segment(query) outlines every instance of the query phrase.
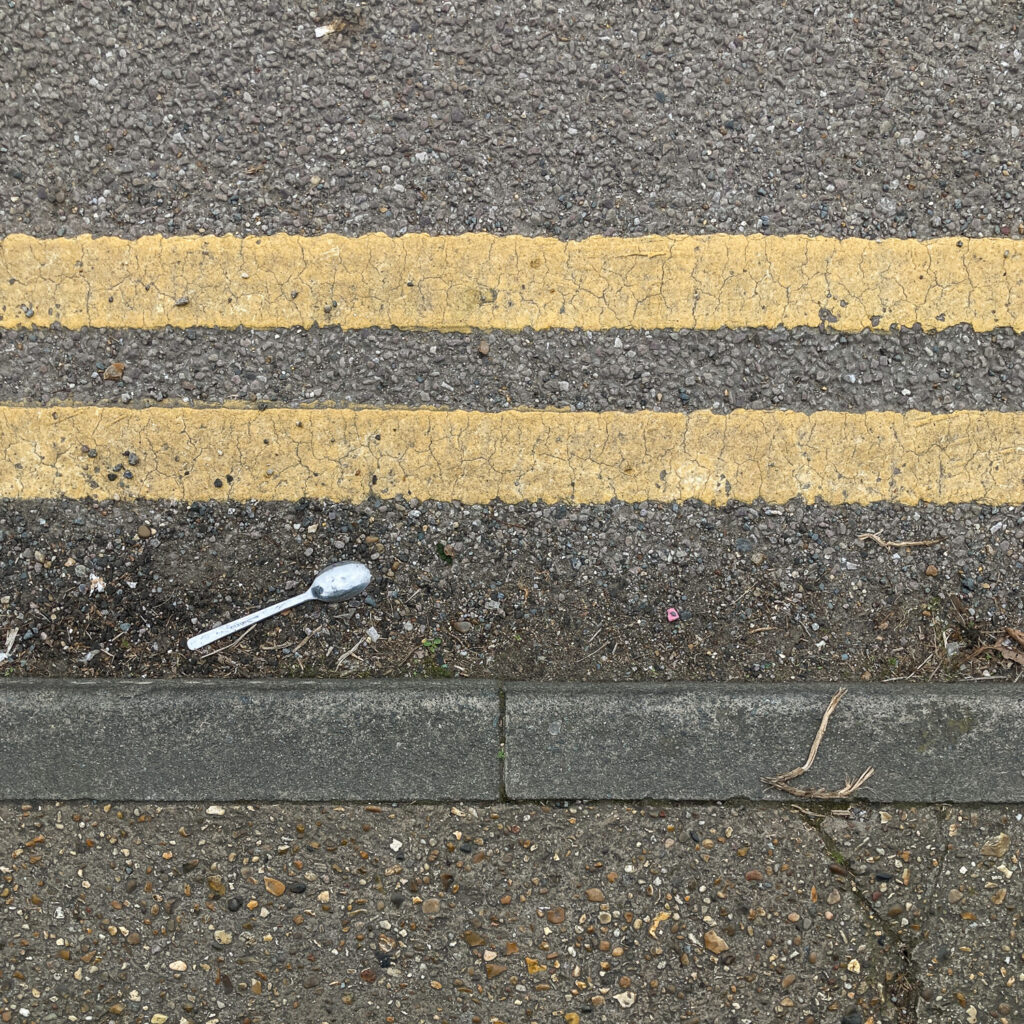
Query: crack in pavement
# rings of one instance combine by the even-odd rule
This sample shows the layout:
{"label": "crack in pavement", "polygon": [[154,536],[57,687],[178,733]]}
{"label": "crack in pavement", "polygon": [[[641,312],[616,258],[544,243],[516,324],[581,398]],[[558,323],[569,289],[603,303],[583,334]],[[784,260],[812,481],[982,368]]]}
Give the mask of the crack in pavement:
{"label": "crack in pavement", "polygon": [[824,830],[825,816],[807,816],[807,823],[818,835],[828,859],[846,870],[844,877],[854,898],[854,907],[860,911],[865,927],[879,938],[878,951],[872,955],[872,967],[881,966],[880,977],[876,977],[875,984],[884,991],[886,1002],[896,1008],[895,1024],[918,1024],[918,1002],[924,986],[913,957],[913,948],[907,945],[898,930],[891,921],[879,913],[869,895],[862,890],[857,880],[857,875],[846,867],[847,859],[836,840]]}

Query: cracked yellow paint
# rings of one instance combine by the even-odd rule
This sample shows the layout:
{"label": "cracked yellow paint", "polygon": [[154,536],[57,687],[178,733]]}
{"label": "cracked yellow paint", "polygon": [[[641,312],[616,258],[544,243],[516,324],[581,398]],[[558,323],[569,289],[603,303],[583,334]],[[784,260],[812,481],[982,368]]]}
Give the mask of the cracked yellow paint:
{"label": "cracked yellow paint", "polygon": [[716,505],[728,501],[781,503],[796,497],[830,503],[1024,503],[1024,413],[966,411],[947,414],[876,412],[857,414],[782,411],[586,413],[552,410],[488,413],[426,409],[195,407],[0,407],[0,498],[296,500],[305,497],[357,503],[372,497],[468,502],[563,502],[584,503],[697,500]]}
{"label": "cracked yellow paint", "polygon": [[1005,327],[1024,332],[1024,241],[993,238],[882,239],[746,235],[594,237],[581,241],[474,234],[455,236],[277,236],[224,236],[40,239],[18,234],[0,238],[0,327],[87,326],[121,329],[196,326],[270,328],[332,324],[343,328],[390,327],[443,330],[548,328],[613,329],[830,326],[844,332],[919,325],[932,331],[964,322],[980,332]]}

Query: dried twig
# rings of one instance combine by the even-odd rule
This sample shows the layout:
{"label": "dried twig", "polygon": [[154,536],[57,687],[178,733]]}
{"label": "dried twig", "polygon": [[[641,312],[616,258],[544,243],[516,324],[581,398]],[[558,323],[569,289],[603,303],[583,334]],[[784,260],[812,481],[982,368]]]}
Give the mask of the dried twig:
{"label": "dried twig", "polygon": [[840,688],[833,696],[823,715],[819,727],[812,743],[808,757],[803,765],[788,772],[765,780],[775,782],[785,782],[800,776],[808,771],[812,766],[816,757],[818,749],[823,738],[831,715],[847,692],[847,688]]}
{"label": "dried twig", "polygon": [[887,540],[875,533],[865,533],[858,536],[857,540],[864,541],[871,540],[886,549],[902,548],[923,547],[932,546],[941,543],[942,539],[891,541]]}
{"label": "dried twig", "polygon": [[789,781],[806,773],[813,765],[831,715],[847,692],[846,688],[840,688],[833,696],[823,715],[806,760],[803,765],[781,775],[762,778],[763,784],[799,798],[808,799],[841,799],[850,795],[858,789],[873,775],[874,770],[871,766],[855,781],[847,780],[845,785],[837,790],[829,790],[822,788],[802,788],[790,786]]}
{"label": "dried twig", "polygon": [[7,632],[5,649],[0,652],[0,663],[2,663],[10,658],[14,646],[20,631],[16,628],[11,628]]}
{"label": "dried twig", "polygon": [[292,653],[296,653],[304,647],[306,643],[314,637],[324,632],[325,628],[322,624],[311,631],[292,648]]}
{"label": "dried twig", "polygon": [[960,659],[961,663],[973,661],[981,655],[988,652],[997,652],[1003,659],[1024,667],[1024,631],[1011,627],[1005,627],[1002,631],[1002,636],[998,636],[994,642],[978,646],[965,653]]}
{"label": "dried twig", "polygon": [[817,818],[822,819],[827,816],[823,813],[814,812],[797,804],[791,804],[792,809],[804,815],[809,818]]}
{"label": "dried twig", "polygon": [[[222,647],[206,652],[200,656],[201,660],[218,655],[235,647],[254,629],[256,624],[249,627],[230,643]],[[237,663],[230,662],[233,666]]]}
{"label": "dried twig", "polygon": [[309,640],[323,632],[325,627],[322,624],[305,635],[302,639],[297,642],[290,640],[280,644],[261,646],[260,651],[270,652],[290,648],[292,653],[297,653]]}
{"label": "dried twig", "polygon": [[403,659],[395,667],[396,670],[405,666],[416,652],[416,651],[423,649],[418,645],[414,645]]}
{"label": "dried twig", "polygon": [[909,680],[918,678],[918,674],[923,667],[934,657],[934,652],[926,657],[909,675],[888,677],[881,681],[886,682],[892,682]]}
{"label": "dried twig", "polygon": [[345,660],[354,655],[366,640],[365,636],[358,640],[354,646],[341,655],[336,664],[335,671],[339,668]]}
{"label": "dried twig", "polygon": [[[824,813],[815,812],[803,807],[798,804],[792,804],[791,808],[809,818],[823,819],[829,816]],[[834,817],[839,817],[848,818],[852,817],[852,810],[848,808],[831,808],[830,815]]]}
{"label": "dried twig", "polygon": [[1006,639],[997,645],[1002,656],[1006,659],[1020,665],[1024,665],[1024,631],[1009,627],[1005,627]]}
{"label": "dried twig", "polygon": [[796,787],[770,779],[761,780],[768,785],[790,795],[803,799],[819,799],[823,800],[842,799],[848,797],[860,788],[874,773],[873,767],[869,767],[856,781],[847,780],[844,786],[837,790],[829,790],[821,787],[809,788],[802,788]]}

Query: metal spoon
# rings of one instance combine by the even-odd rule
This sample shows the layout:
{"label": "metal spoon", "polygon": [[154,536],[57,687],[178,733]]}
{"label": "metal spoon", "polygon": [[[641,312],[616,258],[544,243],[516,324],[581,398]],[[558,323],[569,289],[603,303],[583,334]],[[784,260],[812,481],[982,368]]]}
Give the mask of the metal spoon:
{"label": "metal spoon", "polygon": [[371,581],[371,573],[366,565],[356,562],[343,562],[330,565],[318,573],[309,589],[302,593],[232,621],[219,625],[188,640],[187,645],[190,650],[196,650],[226,636],[285,610],[311,600],[334,603],[354,597],[363,592]]}

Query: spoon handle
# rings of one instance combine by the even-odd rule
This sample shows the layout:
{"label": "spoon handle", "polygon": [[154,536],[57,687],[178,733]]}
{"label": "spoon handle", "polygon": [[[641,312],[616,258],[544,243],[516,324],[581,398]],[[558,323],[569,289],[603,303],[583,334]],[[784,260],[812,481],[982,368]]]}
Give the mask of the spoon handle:
{"label": "spoon handle", "polygon": [[191,650],[196,650],[239,630],[243,629],[287,609],[313,599],[313,595],[311,589],[300,594],[281,601],[232,621],[218,625],[189,639],[186,646]]}

